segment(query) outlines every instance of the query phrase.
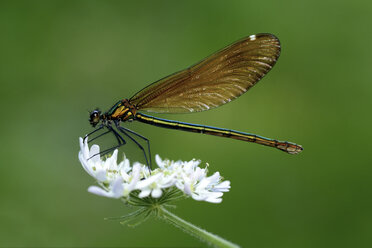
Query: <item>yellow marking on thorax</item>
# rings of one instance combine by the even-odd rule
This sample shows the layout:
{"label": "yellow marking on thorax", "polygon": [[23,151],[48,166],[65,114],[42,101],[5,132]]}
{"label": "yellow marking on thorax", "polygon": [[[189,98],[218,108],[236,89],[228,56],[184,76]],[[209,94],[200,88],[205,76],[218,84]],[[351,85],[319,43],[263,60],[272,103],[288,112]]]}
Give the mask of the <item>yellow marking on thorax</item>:
{"label": "yellow marking on thorax", "polygon": [[124,107],[126,106],[120,106],[120,108],[119,106],[111,116],[112,118],[116,118],[122,115],[130,109],[126,108]]}

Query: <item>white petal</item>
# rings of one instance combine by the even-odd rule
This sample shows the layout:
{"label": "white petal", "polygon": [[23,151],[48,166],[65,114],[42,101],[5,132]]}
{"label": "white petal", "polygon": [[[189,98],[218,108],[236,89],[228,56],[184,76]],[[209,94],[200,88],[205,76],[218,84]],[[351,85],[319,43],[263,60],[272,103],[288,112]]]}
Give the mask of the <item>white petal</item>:
{"label": "white petal", "polygon": [[124,172],[126,173],[131,169],[129,160],[125,157],[125,154],[123,160],[123,161],[120,162],[118,166],[119,170],[123,173]]}
{"label": "white petal", "polygon": [[228,192],[231,187],[230,185],[230,181],[225,181],[215,186],[212,190],[213,191],[224,192]]}
{"label": "white petal", "polygon": [[117,167],[117,160],[118,150],[116,149],[109,158],[106,159],[105,164],[106,166],[105,167],[110,170],[115,170],[119,169]]}
{"label": "white petal", "polygon": [[130,168],[130,163],[129,159],[125,158],[124,159],[123,163],[124,162],[123,168],[124,166],[124,168],[129,170]]}
{"label": "white petal", "polygon": [[150,176],[151,172],[147,166],[142,166],[141,164],[141,171],[145,178]]}
{"label": "white petal", "polygon": [[85,159],[89,158],[89,149],[88,145],[87,141],[88,143],[88,138],[85,139],[85,142],[83,138],[79,138],[80,147],[82,154],[85,158]]}
{"label": "white petal", "polygon": [[84,146],[83,138],[79,137],[80,152],[84,152],[85,147]]}
{"label": "white petal", "polygon": [[221,203],[222,201],[222,199],[220,198],[208,198],[204,200],[211,203]]}
{"label": "white petal", "polygon": [[145,189],[143,190],[142,190],[140,194],[138,195],[141,199],[142,198],[149,196],[151,192],[151,189]]}
{"label": "white petal", "polygon": [[139,181],[136,186],[137,189],[140,189],[148,187],[150,185],[158,180],[162,175],[160,172],[159,174],[158,174],[151,176],[148,178],[144,180]]}
{"label": "white petal", "polygon": [[154,189],[153,188],[151,195],[153,198],[159,198],[162,194],[162,190],[158,188]]}
{"label": "white petal", "polygon": [[140,178],[141,164],[137,163],[136,162],[133,166],[132,173],[132,179],[129,185],[128,186],[128,190],[133,190],[136,186],[136,185]]}
{"label": "white petal", "polygon": [[164,167],[165,163],[157,153],[155,156],[155,160],[158,166],[162,168]]}
{"label": "white petal", "polygon": [[185,168],[189,169],[193,169],[198,166],[201,162],[200,160],[193,159],[188,162],[186,162],[185,167]]}
{"label": "white petal", "polygon": [[198,181],[202,180],[206,175],[206,173],[205,169],[201,169],[200,167],[197,167],[195,170],[193,177],[195,178],[193,179]]}
{"label": "white petal", "polygon": [[186,193],[185,190],[183,182],[182,182],[178,180],[178,181],[175,182],[175,186],[180,190]]}
{"label": "white petal", "polygon": [[91,148],[89,154],[89,159],[94,163],[100,163],[101,161],[100,156],[99,154],[100,150],[99,146],[94,144]]}
{"label": "white petal", "polygon": [[210,183],[210,181],[206,178],[204,178],[197,184],[196,189],[197,190],[201,190],[206,188]]}
{"label": "white petal", "polygon": [[200,166],[199,165],[201,162],[201,160],[192,159],[194,160],[192,160],[193,164],[193,168],[194,167]]}
{"label": "white petal", "polygon": [[79,154],[79,159],[84,169],[87,173],[93,177],[94,177],[94,173],[93,175],[91,168],[88,165],[86,159],[84,157],[83,152],[80,151]]}
{"label": "white petal", "polygon": [[192,194],[192,198],[195,200],[200,201],[204,201],[207,197],[206,196],[202,196],[194,194]]}
{"label": "white petal", "polygon": [[123,186],[124,187],[123,192],[123,196],[126,197],[131,193],[131,192],[133,190],[128,188],[128,184],[124,183]]}
{"label": "white petal", "polygon": [[120,198],[123,194],[124,189],[123,184],[123,179],[119,177],[112,183],[112,188],[111,190],[113,194],[114,197],[116,198]]}
{"label": "white petal", "polygon": [[120,170],[120,176],[123,178],[124,182],[129,182],[130,178],[130,175],[125,172],[124,170]]}
{"label": "white petal", "polygon": [[158,183],[161,188],[168,188],[174,185],[176,181],[176,179],[175,178],[172,178],[164,180],[160,183]]}
{"label": "white petal", "polygon": [[185,181],[184,185],[184,189],[183,190],[185,194],[190,195],[192,194],[190,183]]}
{"label": "white petal", "polygon": [[217,184],[220,180],[220,176],[219,172],[216,172],[211,176],[207,178],[212,182],[216,182]]}
{"label": "white petal", "polygon": [[107,174],[106,170],[102,169],[97,169],[96,173],[95,174],[95,178],[100,182],[105,182],[107,179]]}
{"label": "white petal", "polygon": [[88,188],[88,192],[101,196],[107,197],[110,198],[114,198],[113,195],[99,187],[95,186],[91,186]]}
{"label": "white petal", "polygon": [[192,163],[188,162],[187,163],[183,165],[183,170],[187,173],[191,173],[193,169],[192,167]]}

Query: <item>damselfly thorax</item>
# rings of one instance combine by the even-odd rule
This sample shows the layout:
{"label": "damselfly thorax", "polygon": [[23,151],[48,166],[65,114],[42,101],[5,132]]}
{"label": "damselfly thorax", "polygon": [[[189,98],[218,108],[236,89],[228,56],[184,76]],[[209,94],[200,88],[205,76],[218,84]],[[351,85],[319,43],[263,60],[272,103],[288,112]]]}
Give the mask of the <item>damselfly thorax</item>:
{"label": "damselfly thorax", "polygon": [[132,120],[134,119],[137,112],[137,108],[126,99],[125,99],[116,103],[105,115],[106,115],[108,120],[118,120],[123,121]]}

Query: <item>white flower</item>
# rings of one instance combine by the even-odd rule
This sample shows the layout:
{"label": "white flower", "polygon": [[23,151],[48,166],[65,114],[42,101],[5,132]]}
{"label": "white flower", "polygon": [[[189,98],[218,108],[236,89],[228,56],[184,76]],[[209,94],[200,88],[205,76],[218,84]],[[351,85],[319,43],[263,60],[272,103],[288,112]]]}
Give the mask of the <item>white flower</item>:
{"label": "white flower", "polygon": [[124,157],[123,161],[117,164],[117,158],[118,150],[114,151],[111,157],[107,158],[105,161],[100,159],[99,152],[100,150],[98,145],[93,145],[89,151],[87,138],[84,142],[81,137],[79,140],[81,149],[79,153],[79,159],[85,170],[93,177],[97,180],[97,181],[105,190],[96,186],[91,186],[88,191],[97,195],[115,198],[119,198],[124,196],[128,196],[130,192],[134,190],[136,185],[140,178],[140,170],[142,169],[142,165],[136,162],[131,169],[129,160]]}
{"label": "white flower", "polygon": [[187,189],[184,190],[193,197],[193,199],[201,201],[205,201],[213,203],[219,203],[223,200],[219,197],[222,197],[223,193],[229,191],[230,187],[230,182],[228,181],[221,182],[221,178],[218,171],[210,177],[205,177],[199,181],[194,181],[188,184],[187,185]]}
{"label": "white flower", "polygon": [[174,185],[176,181],[175,175],[174,173],[170,175],[166,176],[163,171],[163,173],[159,172],[159,173],[154,174],[149,177],[142,180],[137,183],[136,188],[137,189],[142,190],[138,197],[146,197],[150,195],[150,192],[153,198],[159,198],[162,194],[162,189],[167,188],[168,188]]}
{"label": "white flower", "polygon": [[200,161],[194,159],[190,161],[178,161],[162,160],[158,154],[154,157],[159,168],[150,171],[147,166],[136,162],[131,168],[129,160],[125,157],[118,165],[117,160],[118,150],[116,150],[106,160],[102,160],[99,154],[100,150],[98,145],[94,145],[89,149],[88,143],[87,139],[79,138],[80,146],[79,159],[83,167],[87,173],[97,180],[100,187],[96,186],[89,187],[88,191],[97,195],[113,198],[120,198],[129,199],[131,196],[137,199],[145,198],[150,196],[154,199],[161,198],[165,190],[176,190],[185,195],[189,195],[194,199],[200,201],[205,201],[213,203],[221,203],[223,192],[228,192],[230,188],[230,181],[223,181],[218,171],[211,176],[207,178],[207,169],[199,167]]}
{"label": "white flower", "polygon": [[121,197],[124,190],[122,178],[117,178],[109,187],[109,191],[107,191],[97,186],[91,186],[88,188],[88,192],[98,195],[113,198],[119,198]]}

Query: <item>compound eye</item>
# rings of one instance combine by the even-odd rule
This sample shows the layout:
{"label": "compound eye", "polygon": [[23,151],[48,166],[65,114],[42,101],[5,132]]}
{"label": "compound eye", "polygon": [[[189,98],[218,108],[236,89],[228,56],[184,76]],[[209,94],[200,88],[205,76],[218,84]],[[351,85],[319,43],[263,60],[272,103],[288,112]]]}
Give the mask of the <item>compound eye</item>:
{"label": "compound eye", "polygon": [[99,117],[100,113],[100,111],[98,110],[94,110],[93,112],[92,110],[91,117]]}
{"label": "compound eye", "polygon": [[89,120],[92,126],[95,127],[100,120],[100,112],[99,110],[95,110],[91,112],[90,116],[90,120]]}

